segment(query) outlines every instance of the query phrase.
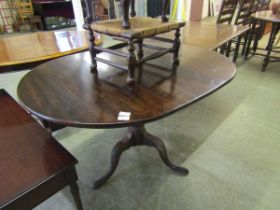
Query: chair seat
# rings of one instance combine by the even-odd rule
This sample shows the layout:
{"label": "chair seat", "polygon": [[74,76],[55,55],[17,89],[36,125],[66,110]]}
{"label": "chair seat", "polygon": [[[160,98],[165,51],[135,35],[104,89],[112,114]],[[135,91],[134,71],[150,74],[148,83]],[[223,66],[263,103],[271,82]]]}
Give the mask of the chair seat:
{"label": "chair seat", "polygon": [[121,26],[122,20],[120,19],[109,20],[97,22],[91,24],[91,28],[93,31],[113,36],[132,39],[141,39],[152,36],[168,32],[174,30],[179,29],[179,28],[184,26],[185,22],[174,21],[164,22],[164,23],[159,19],[152,18],[146,17],[133,17],[135,18],[130,18],[130,20],[131,28],[127,30],[128,29],[122,29]]}

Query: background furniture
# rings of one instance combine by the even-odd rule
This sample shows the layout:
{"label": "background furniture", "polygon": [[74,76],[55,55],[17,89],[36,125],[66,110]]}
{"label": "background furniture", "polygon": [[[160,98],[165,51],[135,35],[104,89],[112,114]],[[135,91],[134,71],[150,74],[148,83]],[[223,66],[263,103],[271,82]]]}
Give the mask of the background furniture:
{"label": "background furniture", "polygon": [[[126,75],[122,71],[112,67],[101,66],[98,79],[87,69],[91,61],[84,58],[89,56],[88,52],[68,56],[50,61],[43,64],[23,77],[18,86],[18,96],[23,105],[32,113],[41,119],[54,123],[73,127],[96,128],[108,128],[128,127],[128,132],[124,139],[115,145],[112,152],[111,167],[107,174],[95,183],[96,189],[105,183],[113,173],[116,168],[122,152],[132,146],[146,145],[155,147],[166,165],[180,174],[186,174],[187,170],[176,166],[169,161],[164,144],[160,139],[148,133],[145,129],[145,124],[160,119],[178,111],[190,105],[214,92],[232,80],[235,74],[235,65],[230,61],[217,53],[186,45],[182,45],[182,55],[180,59],[181,64],[173,66],[169,61],[173,58],[170,54],[143,65],[143,70],[140,82],[132,87],[127,86],[125,79]],[[106,53],[100,53],[99,58],[107,57],[110,61],[121,60],[117,57]],[[152,50],[147,50],[147,54],[152,54]],[[159,41],[157,45],[163,44]]]}
{"label": "background furniture", "polygon": [[197,46],[205,48],[209,50],[216,50],[229,42],[233,39],[237,38],[245,33],[249,30],[249,26],[237,26],[226,24],[220,24],[210,23],[202,21],[198,22],[199,21],[191,21],[183,28],[182,35],[182,43],[185,44]]}
{"label": "background furniture", "polygon": [[[7,37],[0,39],[0,73],[19,70],[28,69],[32,68],[42,63],[55,58],[79,52],[88,50],[88,45],[87,38],[84,32],[68,31],[58,31],[54,32],[50,31],[51,32],[40,32],[24,34],[16,36]],[[105,48],[115,48],[126,45],[125,43],[118,41],[112,39],[106,36],[102,36],[96,35],[95,44],[97,45],[101,45]],[[105,42],[101,42],[105,40]]]}
{"label": "background furniture", "polygon": [[[271,55],[271,53],[280,53],[280,51],[276,49],[274,49],[274,43],[277,35],[280,29],[280,16],[278,15],[272,14],[272,12],[268,10],[266,11],[257,12],[253,17],[252,29],[250,34],[245,57],[247,59],[249,55],[249,54],[263,56],[264,58],[263,65],[261,70],[264,72],[269,62],[278,62],[280,61],[280,57],[279,56]],[[259,48],[257,48],[255,44],[252,49],[251,47],[251,43],[253,39],[254,35],[258,33],[256,27],[259,22],[261,26],[262,25],[265,25],[267,23],[272,23],[272,28],[268,42],[267,46],[265,49]],[[257,51],[262,51],[266,52],[264,54]]]}
{"label": "background furniture", "polygon": [[41,16],[36,15],[35,17],[34,12],[32,2],[31,0],[16,0],[12,3],[14,3],[14,7],[16,11],[16,13],[18,17],[18,21],[19,25],[21,25],[30,24],[32,30],[43,30],[43,26],[41,18]]}
{"label": "background furniture", "polygon": [[40,125],[23,109],[2,89],[0,91],[0,142],[0,176],[1,180],[0,191],[0,210],[29,210],[48,198],[60,190],[69,185],[77,206],[79,210],[83,210],[77,183],[78,179],[75,166],[79,162],[64,148]]}
{"label": "background furniture", "polygon": [[44,28],[44,30],[50,30],[66,28],[75,26],[75,23],[73,22],[74,18],[73,6],[71,1],[67,1],[61,0],[63,1],[33,1],[34,13],[42,17],[42,21]]}

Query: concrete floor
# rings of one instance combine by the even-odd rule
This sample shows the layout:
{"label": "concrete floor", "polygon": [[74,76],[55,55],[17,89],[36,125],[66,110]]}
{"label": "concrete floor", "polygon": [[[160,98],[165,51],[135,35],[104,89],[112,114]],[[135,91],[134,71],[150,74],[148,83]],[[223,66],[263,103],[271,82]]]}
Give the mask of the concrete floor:
{"label": "concrete floor", "polygon": [[[185,177],[176,175],[163,164],[155,150],[145,147],[134,148],[124,153],[118,168],[116,172],[107,184],[99,190],[92,190],[93,181],[103,175],[109,167],[110,152],[114,144],[123,137],[126,129],[110,129],[106,130],[67,128],[54,133],[54,137],[73,153],[79,161],[77,167],[82,200],[85,210],[182,210],[280,210],[280,63],[270,63],[265,73],[260,71],[262,59],[255,57],[246,62],[239,58],[236,78],[228,85],[215,93],[184,110],[162,120],[147,125],[150,132],[162,138],[165,142],[171,159],[176,163],[186,167],[190,170],[190,174]],[[76,209],[68,188],[64,189],[34,209],[36,210],[47,210]],[[0,88],[4,88],[12,95],[16,97],[16,87],[21,78],[27,71],[5,74],[0,74]]]}

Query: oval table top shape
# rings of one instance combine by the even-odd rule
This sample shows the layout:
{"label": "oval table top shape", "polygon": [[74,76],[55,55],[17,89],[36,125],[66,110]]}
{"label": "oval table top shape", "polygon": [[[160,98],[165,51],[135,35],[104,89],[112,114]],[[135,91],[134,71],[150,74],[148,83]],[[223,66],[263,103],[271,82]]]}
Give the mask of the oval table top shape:
{"label": "oval table top shape", "polygon": [[[0,41],[0,73],[2,69],[6,69],[11,68],[11,70],[17,66],[22,65],[26,65],[32,63],[36,63],[71,54],[78,52],[84,51],[88,49],[88,45],[87,38],[85,32],[81,31],[80,32],[74,31],[55,31],[57,32],[50,31],[52,32],[42,32],[30,33],[1,38]],[[96,35],[95,43],[99,45],[102,41],[100,36]]]}
{"label": "oval table top shape", "polygon": [[[156,120],[169,115],[187,106],[212,93],[226,84],[234,78],[236,70],[235,66],[231,61],[215,52],[210,52],[204,49],[186,45],[182,45],[181,49],[180,64],[177,68],[175,74],[175,68],[171,70],[172,55],[167,55],[153,61],[143,66],[143,71],[141,79],[137,84],[131,87],[127,86],[126,81],[127,72],[121,71],[98,62],[98,77],[97,81],[89,69],[90,61],[89,53],[85,52],[67,56],[47,62],[37,67],[22,78],[17,89],[19,99],[22,105],[27,108],[30,112],[42,119],[55,123],[76,127],[99,128],[122,127],[131,126]],[[117,59],[122,63],[121,58],[117,58],[104,53],[98,55],[107,59]],[[149,54],[148,49],[145,54]],[[124,58],[123,62],[127,62]]]}
{"label": "oval table top shape", "polygon": [[266,21],[269,22],[280,23],[280,15],[274,14],[273,14],[271,10],[267,10],[265,11],[261,11],[254,14],[256,15],[253,15],[254,18],[260,20]]}

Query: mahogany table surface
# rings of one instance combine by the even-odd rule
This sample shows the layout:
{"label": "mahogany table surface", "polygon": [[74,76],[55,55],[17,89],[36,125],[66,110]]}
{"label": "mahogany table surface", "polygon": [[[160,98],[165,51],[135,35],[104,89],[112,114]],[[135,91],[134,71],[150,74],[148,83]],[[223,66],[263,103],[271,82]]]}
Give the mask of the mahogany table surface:
{"label": "mahogany table surface", "polygon": [[[175,74],[171,72],[171,55],[166,55],[143,66],[143,72],[141,82],[131,87],[127,86],[126,79],[127,72],[121,71],[98,62],[98,67],[99,79],[95,80],[94,75],[89,71],[90,60],[89,53],[85,52],[67,56],[46,62],[24,76],[20,82],[17,91],[19,99],[23,106],[35,115],[44,120],[69,126],[92,128],[103,128],[132,126],[137,124],[150,122],[169,115],[193,103],[217,90],[234,78],[236,70],[235,66],[231,61],[215,52],[192,46],[182,45],[181,50],[180,63]],[[107,59],[115,60],[117,59],[121,62],[126,62],[124,59],[104,53],[97,55]],[[118,119],[120,112],[126,112],[131,113],[130,119],[123,121]],[[150,54],[146,50],[145,55]]]}
{"label": "mahogany table surface", "polygon": [[1,179],[0,190],[0,209],[5,205],[13,201],[22,195],[22,194],[32,190],[35,186],[40,185],[44,182],[53,177],[67,167],[73,167],[78,161],[67,151],[41,126],[22,108],[2,89],[0,89],[0,161],[0,175]]}
{"label": "mahogany table surface", "polygon": [[197,46],[206,48],[210,50],[212,50],[216,49],[220,47],[234,38],[239,36],[243,34],[249,30],[249,26],[241,26],[235,25],[221,24],[211,23],[203,21],[191,21],[186,23],[186,25],[183,29],[182,36],[182,43]]}

